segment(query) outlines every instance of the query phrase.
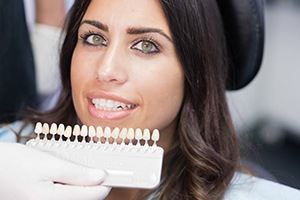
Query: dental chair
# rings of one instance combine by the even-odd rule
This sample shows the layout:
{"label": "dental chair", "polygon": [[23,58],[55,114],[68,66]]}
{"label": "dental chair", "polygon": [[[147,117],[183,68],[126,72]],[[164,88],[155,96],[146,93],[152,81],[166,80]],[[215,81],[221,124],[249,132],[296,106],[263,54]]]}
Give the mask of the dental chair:
{"label": "dental chair", "polygon": [[[264,36],[265,32],[264,15],[264,0],[217,0],[224,23],[229,55],[230,55],[230,65],[228,70],[227,85],[227,90],[229,91],[240,90],[249,84],[256,76],[260,68],[262,62],[264,46]],[[277,181],[275,177],[261,166],[249,160],[241,158],[241,162],[244,167],[248,169],[257,176],[272,181]]]}
{"label": "dental chair", "polygon": [[0,0],[0,28],[1,32],[0,43],[0,123],[8,123],[17,119],[22,109],[28,106],[34,106],[36,99],[36,88],[33,56],[26,23],[23,0]]}
{"label": "dental chair", "polygon": [[228,51],[231,59],[230,62],[231,64],[228,70],[227,87],[228,90],[237,90],[242,88],[252,81],[258,72],[262,61],[264,44],[264,4],[263,0],[217,0],[224,23],[227,42],[229,47]]}

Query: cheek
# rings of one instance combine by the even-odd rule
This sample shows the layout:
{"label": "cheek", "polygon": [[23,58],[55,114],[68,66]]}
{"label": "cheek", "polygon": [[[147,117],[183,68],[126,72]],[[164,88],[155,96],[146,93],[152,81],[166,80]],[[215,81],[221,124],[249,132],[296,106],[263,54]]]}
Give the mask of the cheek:
{"label": "cheek", "polygon": [[154,122],[158,129],[164,129],[175,120],[181,107],[183,99],[184,93],[184,85],[183,74],[181,70],[177,70],[173,68],[165,73],[157,73],[154,79],[151,80],[151,84],[143,85],[148,89],[143,91],[145,96],[146,94],[148,99],[147,116],[147,120]]}
{"label": "cheek", "polygon": [[176,80],[170,79],[173,80],[166,83],[165,82],[166,87],[156,95],[159,96],[159,101],[157,101],[158,105],[157,106],[162,110],[161,114],[164,114],[171,118],[169,119],[174,119],[177,115],[181,106],[183,99],[183,83],[181,79],[174,79]]}
{"label": "cheek", "polygon": [[[176,123],[175,121],[177,117],[183,101],[183,93],[180,85],[174,84],[168,89],[170,90],[168,90],[162,91],[164,95],[163,94],[162,96],[160,92],[160,97],[158,101],[157,100],[158,105],[155,105],[157,109],[157,115],[156,119],[158,124],[162,130],[167,128],[168,127],[172,124]],[[174,88],[174,85],[178,85],[178,88]]]}
{"label": "cheek", "polygon": [[[72,95],[76,94],[80,87],[82,79],[82,73],[79,67],[78,66],[78,60],[75,59],[77,58],[73,58],[72,60],[71,67],[71,81]],[[73,97],[74,99],[74,96]]]}

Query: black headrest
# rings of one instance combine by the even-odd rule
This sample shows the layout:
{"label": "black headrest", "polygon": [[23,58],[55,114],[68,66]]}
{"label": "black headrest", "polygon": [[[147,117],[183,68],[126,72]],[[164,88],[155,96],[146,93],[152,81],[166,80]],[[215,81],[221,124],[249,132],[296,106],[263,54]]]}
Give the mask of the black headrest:
{"label": "black headrest", "polygon": [[228,90],[237,90],[247,85],[256,75],[260,67],[262,61],[264,42],[264,5],[263,0],[217,0],[224,23],[228,46],[229,46],[230,63],[230,67],[228,72],[227,87]]}

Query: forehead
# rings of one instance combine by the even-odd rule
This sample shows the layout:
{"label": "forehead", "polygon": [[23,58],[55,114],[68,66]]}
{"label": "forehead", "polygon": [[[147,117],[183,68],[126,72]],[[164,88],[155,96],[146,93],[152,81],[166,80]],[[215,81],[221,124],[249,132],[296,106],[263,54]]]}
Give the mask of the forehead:
{"label": "forehead", "polygon": [[159,0],[92,0],[82,20],[98,20],[105,24],[110,28],[115,27],[123,28],[134,26],[143,26],[159,28],[169,33],[169,29],[167,21]]}

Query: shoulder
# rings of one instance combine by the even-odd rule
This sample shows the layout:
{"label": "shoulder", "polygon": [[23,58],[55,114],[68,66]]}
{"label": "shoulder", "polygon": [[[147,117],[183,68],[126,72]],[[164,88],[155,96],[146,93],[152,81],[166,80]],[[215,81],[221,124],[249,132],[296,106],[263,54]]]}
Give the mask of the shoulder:
{"label": "shoulder", "polygon": [[14,122],[9,124],[1,125],[0,128],[0,142],[16,142],[17,140],[17,133],[21,133],[22,136],[27,136],[33,132],[33,124],[29,124],[25,125],[23,121],[16,121]]}
{"label": "shoulder", "polygon": [[234,177],[230,187],[226,193],[224,200],[237,200],[235,199],[244,200],[275,200],[273,199],[280,200],[289,200],[300,199],[300,191],[296,189],[274,182],[263,179],[245,174],[237,172]]}

